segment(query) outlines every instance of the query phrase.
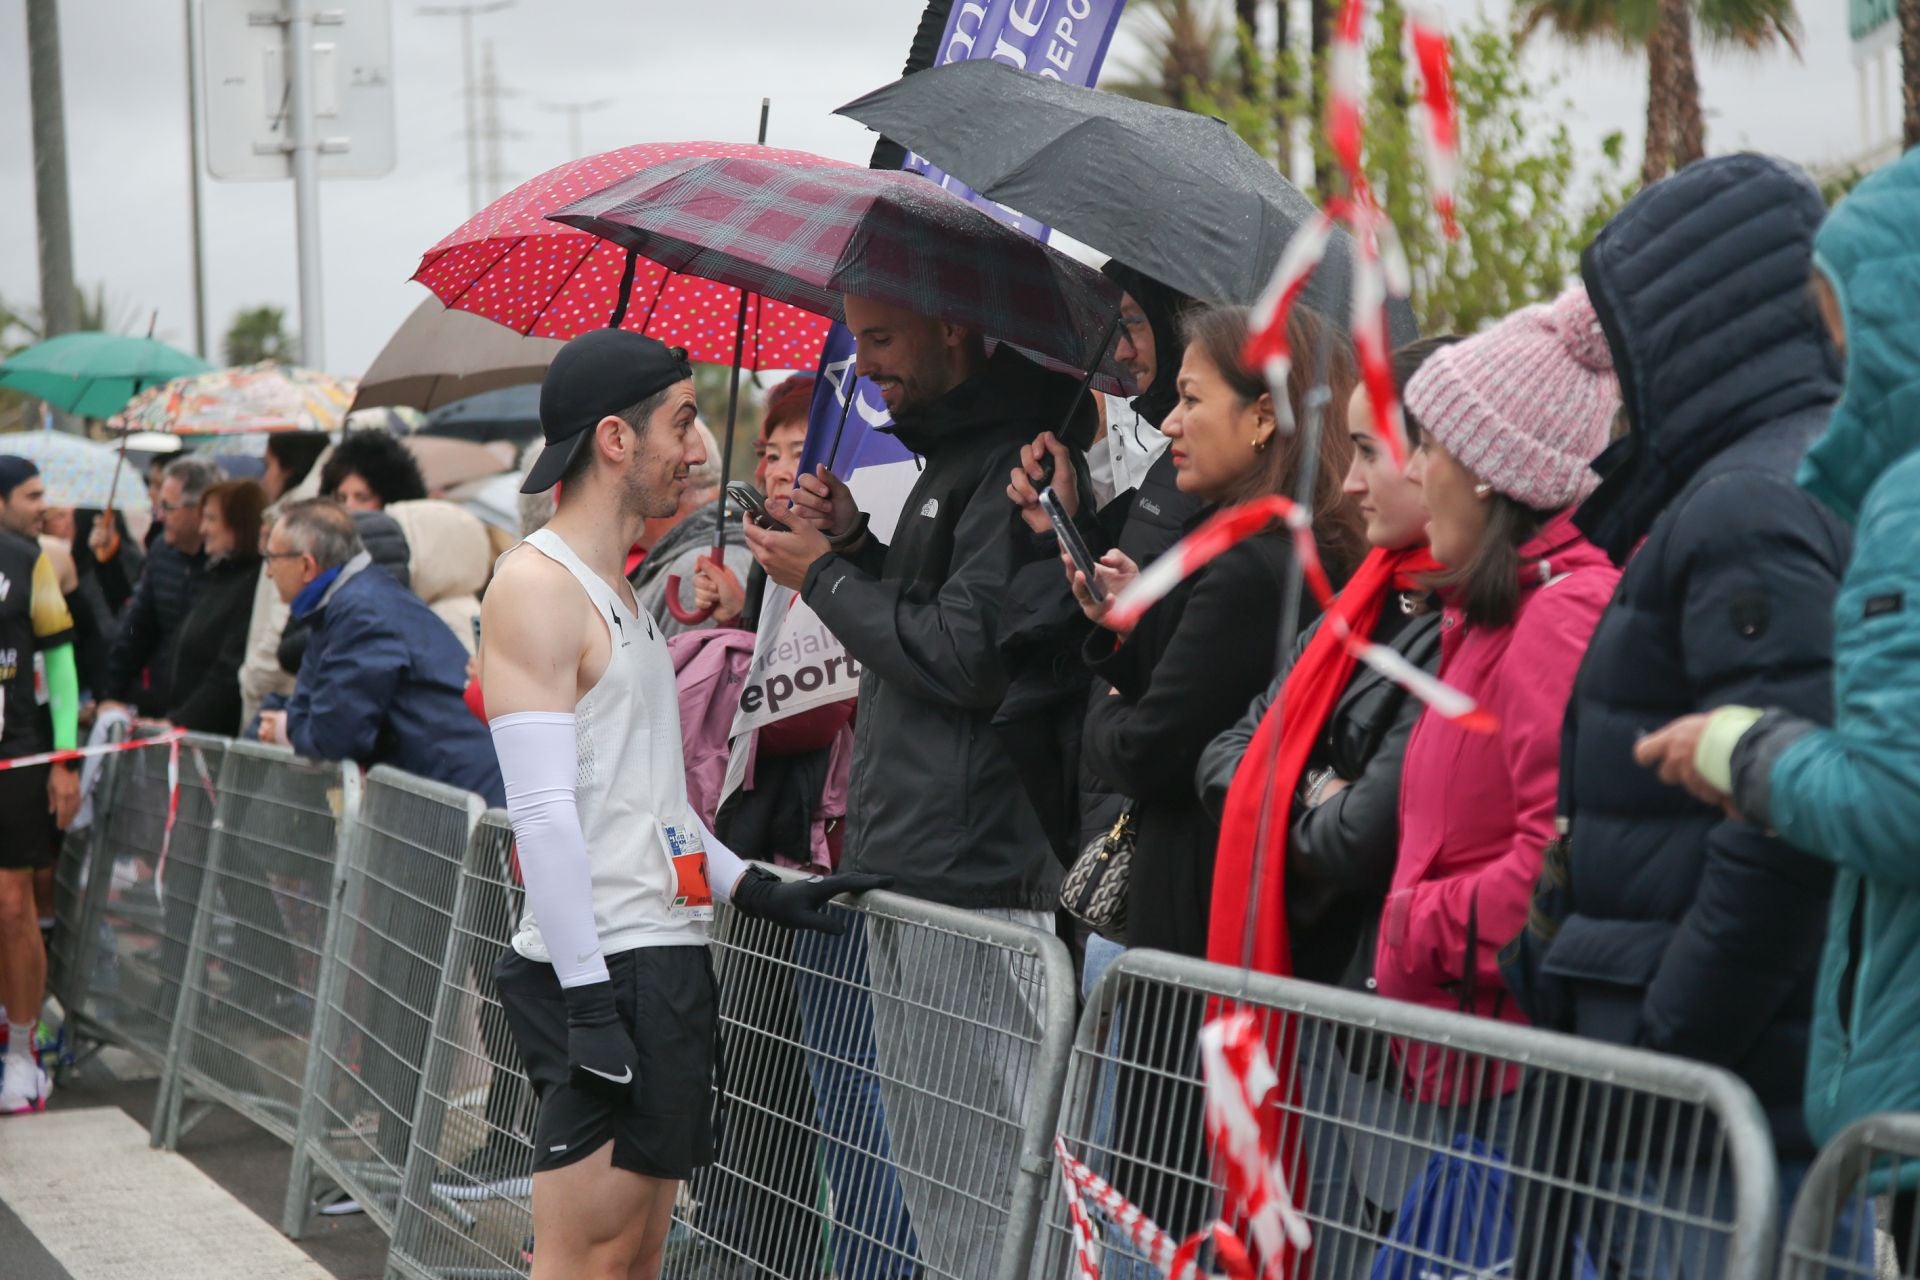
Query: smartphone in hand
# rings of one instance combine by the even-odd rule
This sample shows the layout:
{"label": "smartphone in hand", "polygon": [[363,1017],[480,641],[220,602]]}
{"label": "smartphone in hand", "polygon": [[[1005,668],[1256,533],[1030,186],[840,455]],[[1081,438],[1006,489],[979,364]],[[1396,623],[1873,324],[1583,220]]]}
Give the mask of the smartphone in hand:
{"label": "smartphone in hand", "polygon": [[1040,492],[1039,502],[1076,568],[1085,576],[1091,597],[1096,604],[1104,602],[1106,596],[1096,576],[1097,563],[1080,532],[1068,516],[1051,486]]}
{"label": "smartphone in hand", "polygon": [[725,495],[729,501],[748,512],[761,527],[791,533],[791,526],[774,517],[768,509],[765,498],[751,483],[743,481],[731,481],[725,487]]}

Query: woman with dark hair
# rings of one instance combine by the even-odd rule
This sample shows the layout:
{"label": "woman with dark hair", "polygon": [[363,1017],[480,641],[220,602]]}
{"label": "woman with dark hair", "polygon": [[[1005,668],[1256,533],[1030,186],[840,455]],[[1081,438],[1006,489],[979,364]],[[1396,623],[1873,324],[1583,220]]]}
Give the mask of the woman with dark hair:
{"label": "woman with dark hair", "polygon": [[[1094,699],[1085,719],[1082,758],[1096,777],[1130,799],[1136,839],[1127,891],[1125,944],[1205,957],[1219,826],[1193,786],[1196,767],[1208,743],[1234,723],[1272,679],[1294,546],[1288,530],[1276,526],[1219,555],[1144,614],[1129,632],[1117,633],[1105,623],[1113,597],[1138,571],[1124,550],[1107,550],[1095,570],[1107,597],[1096,605],[1084,576],[1062,555],[1074,596],[1095,627],[1082,651],[1086,664],[1112,688]],[[1187,313],[1174,407],[1162,424],[1179,490],[1200,503],[1183,524],[1190,531],[1224,507],[1267,495],[1292,493],[1305,455],[1302,432],[1282,433],[1265,380],[1244,371],[1239,358],[1249,330],[1243,309],[1214,307]],[[1116,1062],[1102,1124],[1115,1135],[1114,1148],[1130,1154],[1103,1171],[1157,1222],[1180,1237],[1200,1225],[1206,1211],[1202,1145],[1190,1140],[1200,1129],[1200,1091],[1174,1082],[1198,1079],[1193,1025],[1167,1026],[1168,1011],[1131,1007],[1123,1000],[1113,1008],[1107,1036]],[[1359,559],[1362,543],[1358,522],[1339,492],[1352,448],[1344,432],[1322,433],[1313,496],[1315,537],[1330,574],[1340,581]],[[1295,350],[1308,351],[1324,340],[1322,322],[1302,307],[1290,318],[1289,337]],[[1353,384],[1352,367],[1340,345],[1329,366],[1332,393],[1344,404]],[[1296,420],[1304,416],[1311,361],[1295,365],[1287,390]],[[1109,1239],[1109,1275],[1147,1274],[1118,1237]],[[1310,623],[1318,607],[1303,593],[1299,625]]]}
{"label": "woman with dark hair", "polygon": [[265,470],[261,483],[266,493],[269,504],[280,502],[288,492],[303,482],[332,440],[328,433],[316,431],[292,431],[272,434],[266,437]]}
{"label": "woman with dark hair", "polygon": [[[1133,818],[1138,837],[1129,886],[1128,944],[1205,956],[1218,826],[1195,792],[1193,778],[1202,752],[1271,681],[1276,663],[1275,643],[1293,557],[1289,533],[1277,526],[1225,552],[1147,612],[1130,632],[1115,634],[1102,623],[1112,598],[1139,570],[1132,560],[1117,548],[1102,555],[1097,572],[1108,599],[1095,605],[1084,577],[1062,556],[1081,609],[1098,625],[1084,651],[1089,666],[1114,688],[1088,714],[1082,749],[1094,774],[1134,801]],[[1176,406],[1163,424],[1180,490],[1202,500],[1186,527],[1195,528],[1222,507],[1292,490],[1302,459],[1301,434],[1281,432],[1266,382],[1244,370],[1238,358],[1248,330],[1244,310],[1209,307],[1187,315]],[[1339,492],[1353,446],[1342,432],[1324,432],[1314,494],[1314,532],[1329,573],[1340,581],[1359,559],[1364,545],[1356,519]],[[1322,324],[1302,308],[1289,324],[1294,350],[1313,350]],[[1330,371],[1336,402],[1344,402],[1352,386],[1352,370],[1342,351]],[[1304,416],[1308,374],[1302,361],[1287,388],[1295,416]],[[1311,621],[1318,605],[1303,596],[1301,626]]]}
{"label": "woman with dark hair", "polygon": [[[1440,677],[1479,702],[1499,723],[1492,733],[1479,733],[1428,710],[1415,725],[1406,753],[1400,799],[1400,847],[1374,960],[1381,996],[1521,1023],[1527,1020],[1505,989],[1496,953],[1522,929],[1546,845],[1554,838],[1562,719],[1580,662],[1620,571],[1573,526],[1572,509],[1598,482],[1589,464],[1605,447],[1621,403],[1608,346],[1585,290],[1575,286],[1552,304],[1524,309],[1488,331],[1431,357],[1406,389],[1407,408],[1422,430],[1407,471],[1428,510],[1431,553],[1446,569],[1432,580],[1445,600]],[[1422,1051],[1405,1061],[1410,1098],[1443,1106],[1511,1093],[1511,1073],[1470,1073],[1449,1054]]]}
{"label": "woman with dark hair", "polygon": [[209,560],[190,609],[182,622],[174,650],[174,666],[169,687],[173,701],[164,718],[180,728],[234,737],[241,729],[240,665],[244,659],[256,581],[260,573],[261,516],[267,504],[266,490],[251,480],[233,480],[214,485],[203,493],[199,507],[202,538]]}
{"label": "woman with dark hair", "polygon": [[[1241,965],[1248,912],[1254,914],[1253,968],[1364,991],[1371,986],[1376,930],[1396,859],[1401,768],[1407,742],[1422,705],[1399,686],[1355,659],[1322,617],[1302,635],[1287,666],[1236,725],[1215,739],[1201,759],[1197,780],[1204,803],[1222,821],[1207,954],[1217,962]],[[1352,392],[1345,425],[1355,452],[1342,486],[1364,523],[1370,551],[1332,606],[1356,635],[1393,650],[1430,672],[1439,662],[1440,607],[1424,580],[1442,568],[1428,552],[1425,510],[1419,492],[1379,435],[1368,390],[1363,385]],[[1448,335],[1414,342],[1393,355],[1394,382],[1403,388],[1428,358],[1461,339]],[[1251,883],[1262,833],[1268,845],[1265,880]],[[1276,801],[1264,834],[1259,817],[1271,785]]]}
{"label": "woman with dark hair", "polygon": [[427,498],[427,487],[415,457],[400,440],[382,431],[365,430],[349,434],[331,453],[321,468],[320,495],[334,499],[350,512],[379,511],[394,503]]}

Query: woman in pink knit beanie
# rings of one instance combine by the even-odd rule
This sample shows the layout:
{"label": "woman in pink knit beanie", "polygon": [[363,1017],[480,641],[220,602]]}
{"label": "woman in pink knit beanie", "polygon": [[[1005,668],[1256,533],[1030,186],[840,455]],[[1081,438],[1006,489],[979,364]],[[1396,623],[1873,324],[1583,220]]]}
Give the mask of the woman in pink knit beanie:
{"label": "woman in pink knit beanie", "polygon": [[[1471,695],[1499,719],[1497,732],[1472,733],[1430,711],[1417,723],[1407,748],[1400,799],[1400,848],[1378,941],[1376,972],[1380,995],[1523,1023],[1495,964],[1498,950],[1523,928],[1544,847],[1553,839],[1561,720],[1586,645],[1618,577],[1618,570],[1572,526],[1571,510],[1598,482],[1588,465],[1606,446],[1621,400],[1606,341],[1584,289],[1575,287],[1550,304],[1528,308],[1429,359],[1405,389],[1406,407],[1423,428],[1406,474],[1422,491],[1433,555],[1449,569],[1436,583],[1443,595],[1441,678]],[[1405,1063],[1411,1095],[1424,1103],[1455,1103],[1465,1093],[1508,1094],[1514,1079],[1462,1071],[1451,1055],[1431,1051]],[[1510,1107],[1487,1108],[1496,1129]]]}

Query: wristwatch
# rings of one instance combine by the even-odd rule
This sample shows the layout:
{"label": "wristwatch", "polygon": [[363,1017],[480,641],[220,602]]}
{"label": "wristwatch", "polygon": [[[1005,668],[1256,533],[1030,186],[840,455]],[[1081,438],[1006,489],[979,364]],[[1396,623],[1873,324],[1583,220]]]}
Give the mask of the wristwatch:
{"label": "wristwatch", "polygon": [[1307,776],[1303,802],[1304,806],[1310,809],[1318,806],[1322,799],[1325,789],[1338,774],[1332,767],[1323,767],[1319,769],[1310,770]]}

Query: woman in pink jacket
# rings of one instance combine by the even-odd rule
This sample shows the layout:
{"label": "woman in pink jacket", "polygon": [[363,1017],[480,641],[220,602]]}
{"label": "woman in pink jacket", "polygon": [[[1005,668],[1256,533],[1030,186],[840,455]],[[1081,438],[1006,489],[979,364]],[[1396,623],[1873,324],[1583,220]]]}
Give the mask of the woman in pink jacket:
{"label": "woman in pink jacket", "polygon": [[[1448,570],[1438,581],[1444,600],[1440,676],[1498,716],[1498,731],[1479,735],[1428,711],[1415,727],[1406,754],[1400,796],[1400,847],[1376,949],[1376,976],[1381,996],[1524,1023],[1497,970],[1496,952],[1522,929],[1545,846],[1554,838],[1561,723],[1579,663],[1620,572],[1571,525],[1571,510],[1598,482],[1588,464],[1604,449],[1621,402],[1608,347],[1584,290],[1576,286],[1552,304],[1528,308],[1431,358],[1407,386],[1406,406],[1424,428],[1408,468],[1428,510],[1432,553]],[[1410,1044],[1402,1056],[1409,1099],[1448,1103],[1512,1090],[1512,1080],[1466,1080],[1453,1055]]]}

